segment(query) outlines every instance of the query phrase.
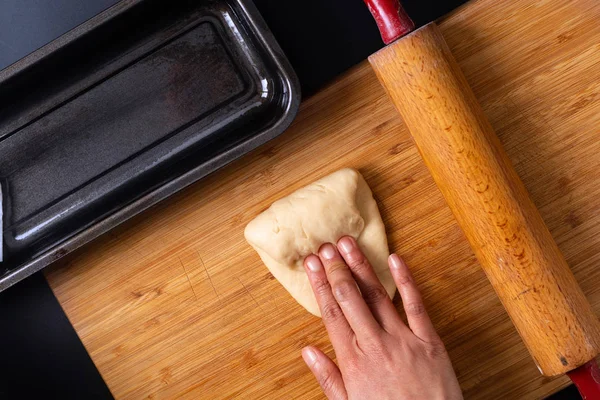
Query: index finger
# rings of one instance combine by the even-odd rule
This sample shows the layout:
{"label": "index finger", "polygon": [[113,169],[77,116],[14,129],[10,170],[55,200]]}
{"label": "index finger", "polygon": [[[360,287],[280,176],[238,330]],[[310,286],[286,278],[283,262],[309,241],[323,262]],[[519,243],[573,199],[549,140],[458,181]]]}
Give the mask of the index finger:
{"label": "index finger", "polygon": [[350,344],[354,334],[333,294],[331,286],[328,280],[322,263],[318,256],[313,254],[305,257],[304,266],[310,283],[318,304],[323,322],[326,328],[332,344],[336,352],[346,347]]}
{"label": "index finger", "polygon": [[372,338],[380,332],[382,328],[376,320],[366,303],[350,270],[333,244],[327,243],[322,245],[319,251],[319,257],[324,266],[326,272],[327,278],[331,285],[334,297],[337,301],[351,328],[359,340]]}

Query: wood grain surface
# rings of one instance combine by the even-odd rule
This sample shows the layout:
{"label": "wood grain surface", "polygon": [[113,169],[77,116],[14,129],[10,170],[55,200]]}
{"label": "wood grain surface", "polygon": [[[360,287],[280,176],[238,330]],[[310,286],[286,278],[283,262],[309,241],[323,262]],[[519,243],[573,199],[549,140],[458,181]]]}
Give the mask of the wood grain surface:
{"label": "wood grain surface", "polygon": [[537,365],[544,375],[552,376],[566,373],[594,359],[600,352],[600,321],[587,300],[510,161],[436,24],[432,22],[370,56],[369,60],[377,76],[399,112],[433,178],[461,227],[481,265]]}
{"label": "wood grain surface", "polygon": [[[377,199],[387,228],[391,249],[403,255],[414,273],[435,324],[448,349],[466,398],[540,398],[569,383],[567,377],[549,378],[540,375],[413,144],[409,134],[366,61],[305,102],[293,126],[279,138],[139,216],[61,261],[46,273],[57,296],[115,398],[322,398],[320,390],[300,358],[300,347],[310,343],[332,353],[322,322],[302,309],[272,277],[242,237],[245,224],[276,199],[345,165],[360,169]],[[600,4],[594,0],[521,0],[509,1],[479,0],[467,4],[440,22],[441,30],[505,149],[596,313],[600,313],[600,180],[597,176],[600,164]]]}

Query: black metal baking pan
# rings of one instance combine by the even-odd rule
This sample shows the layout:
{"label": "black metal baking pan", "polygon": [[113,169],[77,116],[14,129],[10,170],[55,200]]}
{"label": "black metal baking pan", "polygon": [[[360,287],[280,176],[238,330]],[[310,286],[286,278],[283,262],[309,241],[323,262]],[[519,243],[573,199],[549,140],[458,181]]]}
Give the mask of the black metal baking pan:
{"label": "black metal baking pan", "polygon": [[0,291],[6,288],[159,201],[280,134],[292,121],[300,102],[299,84],[289,64],[250,0],[124,0],[42,48],[0,72],[0,178],[4,199],[4,261],[0,266]]}

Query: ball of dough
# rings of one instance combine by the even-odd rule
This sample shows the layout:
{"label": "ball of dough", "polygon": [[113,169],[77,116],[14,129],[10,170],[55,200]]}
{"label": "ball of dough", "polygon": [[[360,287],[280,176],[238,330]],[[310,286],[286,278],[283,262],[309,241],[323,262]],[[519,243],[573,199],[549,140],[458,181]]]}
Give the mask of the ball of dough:
{"label": "ball of dough", "polygon": [[393,297],[396,288],[387,264],[389,252],[385,230],[377,205],[367,184],[359,172],[353,169],[341,169],[275,202],[246,226],[245,233],[246,240],[257,252],[272,274],[298,302],[312,314],[320,317],[320,312],[303,265],[304,257],[317,252],[321,245],[326,242],[335,243],[343,236],[353,236],[368,259],[389,295]]}

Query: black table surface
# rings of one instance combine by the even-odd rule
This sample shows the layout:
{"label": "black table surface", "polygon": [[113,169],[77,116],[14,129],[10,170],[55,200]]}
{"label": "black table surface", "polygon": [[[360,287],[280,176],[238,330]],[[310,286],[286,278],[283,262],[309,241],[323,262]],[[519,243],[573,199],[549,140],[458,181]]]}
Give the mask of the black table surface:
{"label": "black table surface", "polygon": [[[111,395],[77,335],[40,272],[0,294],[0,341],[2,348],[0,367],[0,398],[111,399]],[[305,0],[299,1],[253,0],[286,54],[300,79],[304,96],[310,95],[343,72],[383,46],[374,22],[361,0]],[[3,0],[0,4],[0,69],[4,68],[112,5],[119,0]],[[434,1],[404,0],[405,8],[418,26],[440,17],[467,0],[438,0]],[[576,390],[570,387],[553,398],[578,398]]]}

